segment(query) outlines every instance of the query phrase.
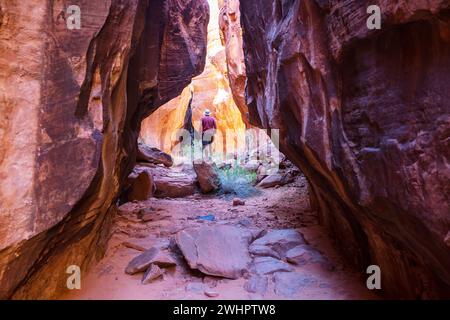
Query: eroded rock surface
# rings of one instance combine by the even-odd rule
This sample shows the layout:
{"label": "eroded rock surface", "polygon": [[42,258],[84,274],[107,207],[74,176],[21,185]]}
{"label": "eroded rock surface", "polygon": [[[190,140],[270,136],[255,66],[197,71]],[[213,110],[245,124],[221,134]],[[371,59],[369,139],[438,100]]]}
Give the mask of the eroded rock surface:
{"label": "eroded rock surface", "polygon": [[66,267],[76,264],[85,270],[102,255],[109,233],[109,228],[119,190],[134,165],[140,121],[158,107],[178,95],[191,79],[203,70],[206,52],[206,33],[209,14],[206,0],[185,1],[177,0],[149,1],[145,0],[75,1],[81,8],[83,27],[79,30],[69,30],[66,25],[66,2],[24,1],[13,0],[1,3],[0,52],[0,114],[0,174],[2,181],[0,185],[0,298],[53,298],[63,293],[66,288]]}
{"label": "eroded rock surface", "polygon": [[303,171],[311,184],[312,200],[320,209],[320,220],[331,231],[344,254],[364,272],[369,265],[376,264],[382,269],[383,292],[392,297],[421,298],[450,297],[450,252],[445,242],[449,227],[450,197],[449,137],[450,119],[450,37],[449,2],[444,0],[421,1],[377,1],[383,14],[381,31],[367,29],[367,6],[362,1],[302,1],[298,0],[280,1],[255,0],[240,2],[247,78],[247,102],[252,124],[265,128],[280,129],[281,151]]}

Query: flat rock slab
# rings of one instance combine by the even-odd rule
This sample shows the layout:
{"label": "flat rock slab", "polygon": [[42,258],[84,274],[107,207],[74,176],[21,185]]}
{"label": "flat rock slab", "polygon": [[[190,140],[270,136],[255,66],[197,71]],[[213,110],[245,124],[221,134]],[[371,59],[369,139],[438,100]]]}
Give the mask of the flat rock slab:
{"label": "flat rock slab", "polygon": [[287,251],[295,247],[306,243],[305,242],[303,235],[294,229],[279,229],[268,231],[265,235],[260,238],[255,240],[252,244],[252,246],[266,246],[272,249],[278,253],[283,259]]}
{"label": "flat rock slab", "polygon": [[136,273],[145,271],[152,263],[160,267],[169,267],[176,266],[176,262],[168,253],[160,251],[157,247],[153,247],[132,259],[125,269],[125,273],[132,275]]}
{"label": "flat rock slab", "polygon": [[235,279],[240,278],[248,269],[251,259],[248,250],[249,243],[252,239],[252,235],[248,230],[226,225],[218,225],[216,226],[204,226],[182,230],[177,234],[176,239],[177,244],[189,265],[193,269],[197,269],[203,273],[209,275]]}
{"label": "flat rock slab", "polygon": [[297,293],[301,288],[314,287],[318,285],[318,281],[313,277],[304,274],[291,272],[279,272],[274,274],[273,280],[275,284],[275,294],[287,297],[291,297]]}
{"label": "flat rock slab", "polygon": [[286,271],[286,272],[293,271],[293,267],[287,263],[271,257],[258,257],[254,259],[254,261],[252,269],[255,273],[261,275],[265,275],[277,272]]}

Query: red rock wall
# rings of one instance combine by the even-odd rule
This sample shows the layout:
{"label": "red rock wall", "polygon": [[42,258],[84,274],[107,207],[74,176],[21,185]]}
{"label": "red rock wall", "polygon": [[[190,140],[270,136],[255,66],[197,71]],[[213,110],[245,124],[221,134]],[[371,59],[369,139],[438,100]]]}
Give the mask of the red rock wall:
{"label": "red rock wall", "polygon": [[70,3],[81,6],[81,30],[67,30],[65,8],[61,1],[19,1],[13,0],[0,3],[0,142],[0,298],[55,298],[66,290],[66,268],[70,265],[79,265],[84,270],[102,255],[108,238],[110,222],[121,185],[133,166],[141,119],[161,105],[179,94],[192,78],[203,70],[206,51],[206,32],[209,15],[207,0],[113,0],[109,1],[81,0]]}
{"label": "red rock wall", "polygon": [[[256,0],[240,2],[248,83],[246,94],[252,123],[265,128],[281,128],[281,150],[301,168],[310,181],[315,201],[319,205],[321,222],[327,226],[348,258],[364,272],[369,264],[379,264],[382,274],[382,292],[389,297],[416,298],[450,297],[450,250],[448,242],[450,226],[450,89],[450,3],[446,1],[373,1]],[[368,30],[366,9],[369,4],[378,4],[382,11],[382,30]]]}

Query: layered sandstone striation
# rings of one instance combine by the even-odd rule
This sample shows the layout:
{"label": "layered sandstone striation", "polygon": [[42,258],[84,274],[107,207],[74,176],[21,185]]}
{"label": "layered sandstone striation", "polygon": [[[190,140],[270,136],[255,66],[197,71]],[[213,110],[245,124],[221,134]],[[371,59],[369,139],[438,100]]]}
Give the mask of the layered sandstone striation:
{"label": "layered sandstone striation", "polygon": [[450,153],[450,89],[450,5],[448,1],[374,1],[382,9],[382,30],[370,30],[366,27],[367,7],[363,1],[327,1],[301,0],[275,1],[255,0],[240,2],[247,78],[247,100],[252,124],[265,128],[279,128],[281,132],[281,151],[302,169],[311,184],[312,199],[319,206],[321,222],[327,226],[346,255],[364,272],[370,264],[379,264],[382,274],[382,292],[392,297],[419,298],[450,297],[450,250],[445,240],[450,228]]}
{"label": "layered sandstone striation", "polygon": [[205,63],[207,28],[209,14],[207,2],[202,0],[175,0],[151,1],[146,0],[72,1],[81,8],[81,30],[69,30],[66,25],[67,14],[64,2],[14,1],[1,2],[0,15],[0,157],[0,298],[53,298],[66,291],[67,266],[78,265],[83,271],[102,256],[119,191],[134,164],[141,120],[161,105],[180,94],[193,77],[201,73]]}

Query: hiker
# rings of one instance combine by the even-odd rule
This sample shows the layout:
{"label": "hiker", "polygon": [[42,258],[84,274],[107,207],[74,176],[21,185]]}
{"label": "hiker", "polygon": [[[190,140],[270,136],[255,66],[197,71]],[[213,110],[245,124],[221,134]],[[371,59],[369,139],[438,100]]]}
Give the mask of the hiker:
{"label": "hiker", "polygon": [[204,161],[206,155],[206,160],[211,160],[212,153],[212,149],[211,145],[212,145],[214,139],[214,135],[217,128],[216,124],[216,120],[212,117],[209,109],[204,110],[204,115],[201,119],[202,144],[202,157]]}

